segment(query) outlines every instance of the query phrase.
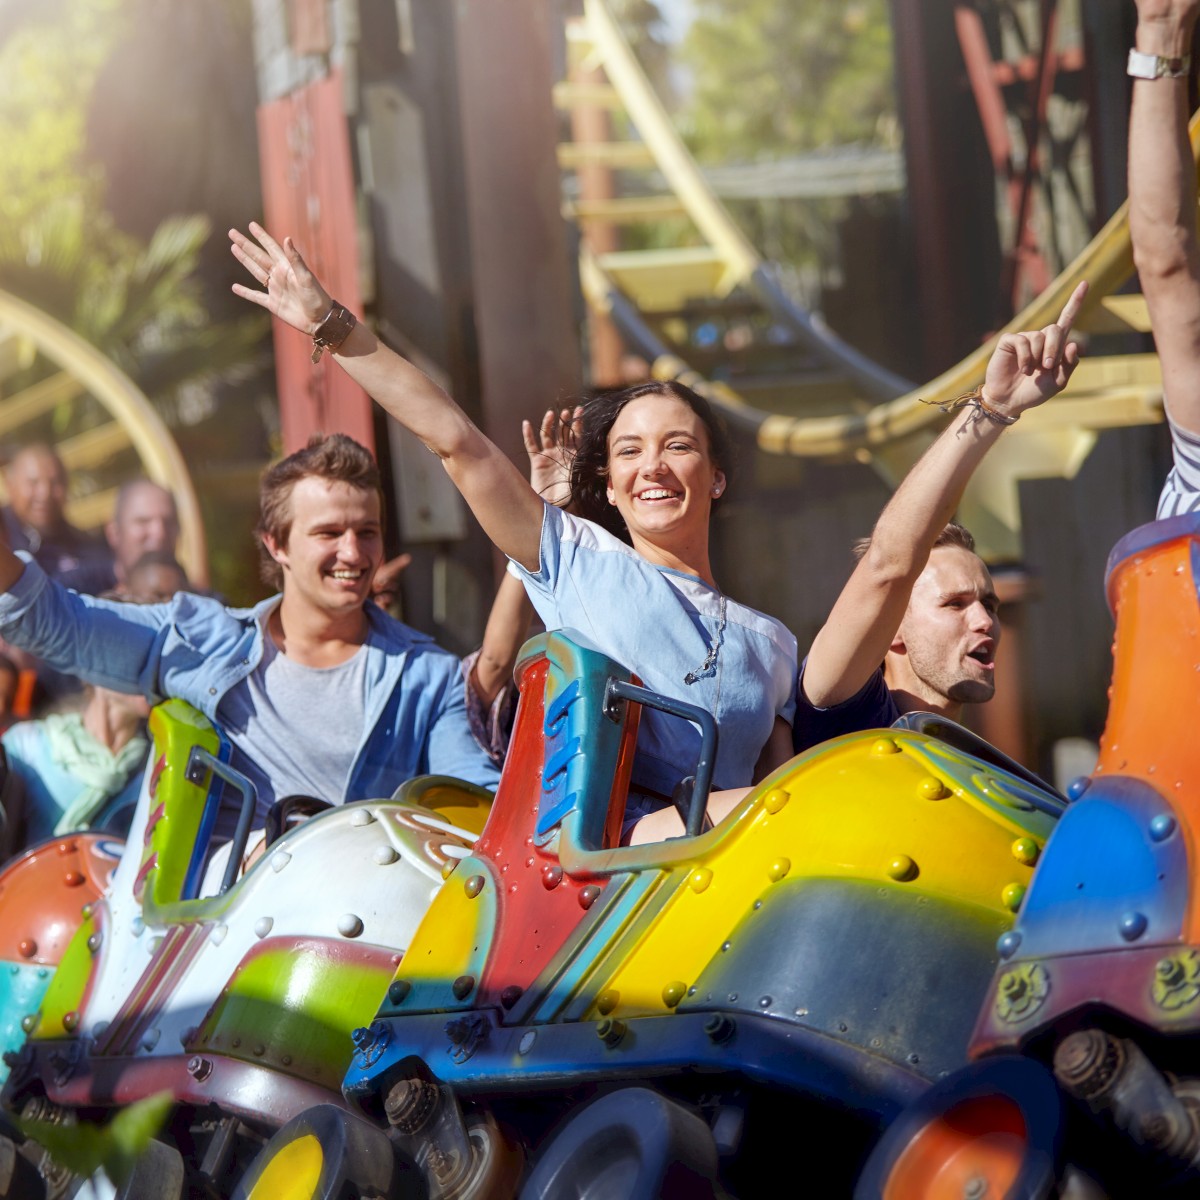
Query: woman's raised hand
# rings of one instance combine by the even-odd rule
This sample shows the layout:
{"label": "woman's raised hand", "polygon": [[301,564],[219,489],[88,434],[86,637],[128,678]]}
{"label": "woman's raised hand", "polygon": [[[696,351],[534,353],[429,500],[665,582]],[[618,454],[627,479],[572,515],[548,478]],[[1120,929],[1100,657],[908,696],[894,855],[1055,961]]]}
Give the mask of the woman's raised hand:
{"label": "woman's raised hand", "polygon": [[290,237],[281,246],[257,223],[251,222],[249,228],[252,238],[235,229],[229,229],[232,253],[264,290],[239,284],[231,286],[234,293],[262,307],[303,333],[311,337],[330,311],[332,299],[306,264]]}
{"label": "woman's raised hand", "polygon": [[579,429],[583,412],[582,405],[573,409],[547,410],[537,430],[528,419],[522,422],[523,441],[530,460],[530,485],[546,502],[559,507],[568,506],[571,494],[570,483],[571,469],[576,453]]}

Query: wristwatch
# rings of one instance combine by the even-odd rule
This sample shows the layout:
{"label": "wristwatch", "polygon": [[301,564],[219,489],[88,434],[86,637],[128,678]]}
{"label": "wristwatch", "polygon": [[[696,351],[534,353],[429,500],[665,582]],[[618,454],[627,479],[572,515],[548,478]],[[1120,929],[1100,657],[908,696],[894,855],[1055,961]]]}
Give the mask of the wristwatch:
{"label": "wristwatch", "polygon": [[1153,80],[1161,78],[1176,79],[1187,78],[1190,72],[1191,54],[1180,57],[1169,57],[1141,52],[1135,49],[1130,49],[1127,62],[1127,74],[1136,78]]}
{"label": "wristwatch", "polygon": [[325,350],[336,352],[354,328],[357,322],[353,313],[338,302],[334,301],[329,312],[312,335],[313,346],[311,361],[316,364]]}

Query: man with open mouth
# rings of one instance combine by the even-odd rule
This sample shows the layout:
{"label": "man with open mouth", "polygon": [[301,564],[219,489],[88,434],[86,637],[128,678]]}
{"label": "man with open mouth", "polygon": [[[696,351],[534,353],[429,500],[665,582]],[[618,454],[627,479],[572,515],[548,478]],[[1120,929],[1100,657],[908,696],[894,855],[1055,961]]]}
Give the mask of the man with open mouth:
{"label": "man with open mouth", "polygon": [[927,711],[958,721],[963,705],[989,701],[994,693],[994,658],[1000,635],[995,588],[967,530],[949,521],[974,470],[1002,434],[1026,410],[1043,403],[1064,388],[1079,358],[1079,349],[1068,337],[1088,287],[1080,282],[1056,323],[1039,331],[1002,335],[989,362],[983,384],[949,406],[958,414],[904,480],[884,510],[871,537],[856,546],[857,565],[801,667],[792,740],[797,753],[840,734],[889,726],[904,712]]}

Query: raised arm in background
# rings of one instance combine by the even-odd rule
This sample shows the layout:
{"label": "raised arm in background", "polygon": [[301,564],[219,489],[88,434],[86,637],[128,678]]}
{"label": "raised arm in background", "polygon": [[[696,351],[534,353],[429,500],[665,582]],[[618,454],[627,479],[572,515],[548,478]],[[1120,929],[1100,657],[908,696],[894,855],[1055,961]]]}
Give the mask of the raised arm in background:
{"label": "raised arm in background", "polygon": [[[475,425],[456,403],[421,371],[381,343],[364,323],[358,322],[335,352],[341,367],[388,412],[438,456],[491,541],[505,554],[532,570],[537,570],[544,504],[512,462]],[[290,237],[281,246],[260,225],[250,223],[253,240],[235,230],[229,230],[233,253],[264,290],[233,284],[234,293],[266,309],[301,332],[313,336],[331,310],[334,302],[303,260]]]}
{"label": "raised arm in background", "polygon": [[1134,69],[1167,71],[1155,78],[1135,77],[1132,90],[1128,162],[1129,218],[1133,252],[1161,363],[1165,397],[1169,413],[1176,426],[1200,435],[1200,247],[1197,242],[1197,202],[1196,171],[1188,136],[1188,65],[1199,5],[1198,0],[1139,0],[1135,48],[1152,61],[1131,64]]}
{"label": "raised arm in background", "polygon": [[935,539],[949,521],[974,470],[1011,422],[1063,389],[1080,357],[1078,347],[1068,336],[1087,290],[1087,283],[1079,283],[1056,323],[1036,332],[1008,334],[1001,337],[990,360],[977,404],[966,406],[906,476],[877,521],[869,547],[844,588],[808,654],[801,685],[811,705],[827,708],[855,696],[879,667],[903,619],[914,584],[924,569]]}

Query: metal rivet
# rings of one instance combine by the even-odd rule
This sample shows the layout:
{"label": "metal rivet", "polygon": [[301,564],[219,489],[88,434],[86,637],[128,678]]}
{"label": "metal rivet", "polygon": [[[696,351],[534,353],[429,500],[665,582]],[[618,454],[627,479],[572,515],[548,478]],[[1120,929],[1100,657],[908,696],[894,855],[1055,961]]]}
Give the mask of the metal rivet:
{"label": "metal rivet", "polygon": [[273,927],[273,919],[269,916],[265,916],[258,919],[254,926],[254,934],[260,939],[265,938],[271,931]]}
{"label": "metal rivet", "polygon": [[62,1017],[62,1024],[67,1033],[73,1032],[77,1028],[79,1020],[79,1014],[75,1011],[69,1011]]}
{"label": "metal rivet", "polygon": [[278,850],[271,856],[270,863],[273,871],[277,873],[281,871],[290,863],[292,856],[289,852],[282,850]]}
{"label": "metal rivet", "polygon": [[713,874],[711,869],[703,867],[699,867],[692,872],[689,876],[688,883],[692,891],[696,893],[700,893],[707,889],[712,880]]}
{"label": "metal rivet", "polygon": [[1037,863],[1040,852],[1040,847],[1034,839],[1027,837],[1015,839],[1012,845],[1011,850],[1014,857],[1023,864],[1031,866]]}
{"label": "metal rivet", "polygon": [[464,891],[468,898],[475,898],[480,894],[484,887],[485,881],[483,875],[472,875],[464,882]]}
{"label": "metal rivet", "polygon": [[662,992],[662,999],[665,1006],[674,1009],[686,995],[687,987],[683,981],[673,980],[664,985]]}
{"label": "metal rivet", "polygon": [[364,929],[364,923],[356,914],[346,913],[339,917],[337,924],[338,932],[343,936],[349,938],[359,937]]}
{"label": "metal rivet", "polygon": [[1020,883],[1014,882],[1005,886],[1001,893],[1001,901],[1006,908],[1014,912],[1018,910],[1026,892],[1026,886]]}
{"label": "metal rivet", "polygon": [[1091,782],[1091,778],[1087,776],[1081,776],[1071,781],[1067,789],[1067,796],[1069,800],[1074,801],[1079,799],[1087,790]]}
{"label": "metal rivet", "polygon": [[412,984],[406,980],[395,980],[389,985],[388,992],[388,1001],[394,1005],[399,1005],[405,1000],[412,990]]}
{"label": "metal rivet", "polygon": [[220,945],[228,934],[228,926],[222,923],[214,926],[209,935],[209,940],[215,945]]}
{"label": "metal rivet", "polygon": [[370,811],[364,808],[354,810],[350,822],[353,827],[364,827],[375,822],[375,818]]}
{"label": "metal rivet", "polygon": [[40,1013],[35,1014],[29,1014],[23,1017],[20,1024],[23,1031],[28,1034],[32,1032],[36,1026],[40,1017]]}
{"label": "metal rivet", "polygon": [[93,954],[97,952],[102,943],[102,935],[98,932],[93,932],[87,939],[87,947]]}
{"label": "metal rivet", "polygon": [[951,794],[940,779],[931,776],[922,779],[918,785],[918,793],[921,798],[932,801],[941,800]]}
{"label": "metal rivet", "polygon": [[587,885],[579,891],[578,900],[581,907],[585,909],[589,909],[601,893],[601,888],[596,885]]}
{"label": "metal rivet", "polygon": [[28,959],[35,956],[38,948],[37,943],[34,939],[23,939],[18,946],[18,951],[21,956]]}
{"label": "metal rivet", "polygon": [[609,989],[601,993],[597,999],[596,1006],[598,1011],[605,1015],[609,1014],[617,1007],[620,998],[620,994],[617,990]]}
{"label": "metal rivet", "polygon": [[764,995],[758,1000],[759,1008],[768,1009],[773,1005],[773,998],[769,995]]}
{"label": "metal rivet", "polygon": [[562,867],[555,865],[548,865],[543,868],[541,875],[543,886],[548,890],[552,890],[558,886],[562,880],[563,874]]}
{"label": "metal rivet", "polygon": [[909,855],[900,854],[891,859],[887,865],[886,872],[889,877],[900,882],[906,882],[915,879],[919,873],[918,865]]}
{"label": "metal rivet", "polygon": [[889,738],[876,739],[871,748],[871,754],[878,756],[882,756],[894,754],[899,752],[900,748],[896,742]]}
{"label": "metal rivet", "polygon": [[1001,935],[997,942],[997,950],[1001,958],[1008,959],[1016,952],[1021,943],[1021,934],[1015,930],[1010,930]]}
{"label": "metal rivet", "polygon": [[375,864],[382,865],[389,865],[396,862],[400,857],[399,852],[393,847],[389,845],[384,845],[376,848],[373,856]]}
{"label": "metal rivet", "polygon": [[64,876],[64,884],[69,887],[76,887],[81,885],[84,881],[84,877],[82,873],[78,871],[68,871]]}
{"label": "metal rivet", "polygon": [[533,1047],[537,1036],[536,1031],[532,1030],[527,1030],[522,1036],[518,1044],[518,1053],[523,1056],[528,1054]]}
{"label": "metal rivet", "polygon": [[1141,937],[1148,925],[1148,920],[1142,912],[1132,911],[1123,915],[1118,923],[1118,930],[1122,938],[1127,941],[1134,941]]}
{"label": "metal rivet", "polygon": [[768,869],[768,876],[772,882],[777,882],[784,878],[789,872],[791,867],[790,858],[780,857],[771,863]]}
{"label": "metal rivet", "polygon": [[523,989],[519,986],[515,985],[511,985],[504,988],[500,994],[500,1001],[503,1007],[508,1010],[514,1007],[523,994]]}
{"label": "metal rivet", "polygon": [[1165,813],[1160,813],[1151,820],[1149,828],[1151,838],[1157,842],[1162,842],[1171,836],[1177,827],[1177,823],[1172,815]]}
{"label": "metal rivet", "polygon": [[767,792],[763,799],[763,806],[769,814],[776,814],[790,801],[790,792],[783,788],[773,788]]}
{"label": "metal rivet", "polygon": [[455,998],[459,1000],[465,999],[475,987],[475,977],[465,974],[456,978],[452,984],[452,992]]}

